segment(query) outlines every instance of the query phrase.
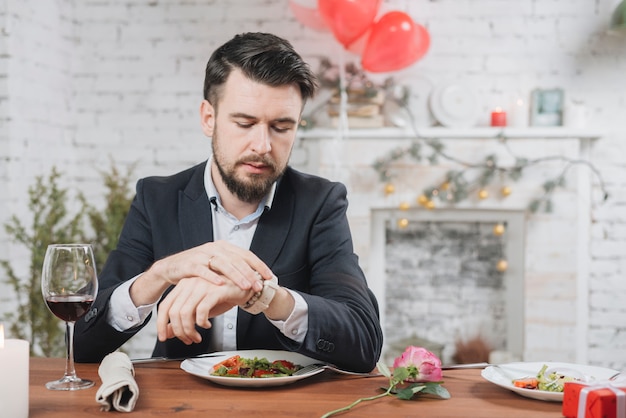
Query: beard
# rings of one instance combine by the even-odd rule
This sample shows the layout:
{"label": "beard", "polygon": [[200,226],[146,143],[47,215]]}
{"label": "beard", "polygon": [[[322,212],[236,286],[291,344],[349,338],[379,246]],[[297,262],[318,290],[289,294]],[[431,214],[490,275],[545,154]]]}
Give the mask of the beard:
{"label": "beard", "polygon": [[[229,191],[242,201],[248,203],[258,203],[268,194],[272,186],[277,179],[284,174],[286,167],[279,167],[276,162],[266,156],[256,155],[252,155],[238,159],[232,163],[228,163],[223,156],[219,147],[216,133],[215,131],[212,139],[213,153],[213,157],[217,168],[224,183]],[[261,163],[269,170],[269,174],[250,174],[242,178],[238,177],[236,169],[239,165],[249,163]]]}

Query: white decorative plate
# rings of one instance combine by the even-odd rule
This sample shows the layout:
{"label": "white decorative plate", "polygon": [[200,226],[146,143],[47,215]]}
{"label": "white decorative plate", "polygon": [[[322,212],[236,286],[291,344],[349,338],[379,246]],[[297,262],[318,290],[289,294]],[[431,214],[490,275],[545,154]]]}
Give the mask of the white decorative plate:
{"label": "white decorative plate", "polygon": [[618,372],[616,370],[600,367],[567,363],[551,362],[517,362],[493,366],[489,366],[481,371],[482,377],[492,383],[526,397],[546,401],[562,402],[563,398],[563,392],[551,392],[534,389],[526,389],[513,386],[512,380],[527,377],[536,376],[545,363],[549,369],[555,368],[567,375],[569,370],[571,375],[578,374],[583,376],[585,381],[588,383],[595,381],[607,380]]}
{"label": "white decorative plate", "polygon": [[432,93],[430,97],[430,106],[434,116],[441,125],[448,127],[469,127],[475,125],[478,106],[476,98],[470,88],[462,84],[450,84],[437,87]]}
{"label": "white decorative plate", "polygon": [[221,385],[237,387],[265,387],[286,385],[315,375],[324,371],[324,369],[320,369],[298,376],[273,377],[269,378],[245,378],[214,376],[210,374],[213,365],[237,354],[243,358],[265,358],[271,362],[277,360],[286,360],[298,365],[305,366],[321,362],[297,353],[277,350],[240,350],[238,351],[227,351],[215,353],[217,356],[212,357],[187,359],[182,362],[180,367],[185,371],[191,374]]}

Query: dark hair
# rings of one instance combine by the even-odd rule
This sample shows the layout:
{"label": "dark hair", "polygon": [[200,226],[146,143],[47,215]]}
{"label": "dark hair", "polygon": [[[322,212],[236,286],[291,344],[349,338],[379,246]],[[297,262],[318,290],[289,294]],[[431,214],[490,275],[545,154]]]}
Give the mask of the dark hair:
{"label": "dark hair", "polygon": [[316,77],[309,67],[288,41],[272,34],[264,33],[243,33],[236,36],[213,52],[206,66],[203,95],[213,106],[217,107],[222,88],[234,68],[240,69],[244,75],[252,80],[271,86],[298,85],[304,102],[315,94],[317,87]]}

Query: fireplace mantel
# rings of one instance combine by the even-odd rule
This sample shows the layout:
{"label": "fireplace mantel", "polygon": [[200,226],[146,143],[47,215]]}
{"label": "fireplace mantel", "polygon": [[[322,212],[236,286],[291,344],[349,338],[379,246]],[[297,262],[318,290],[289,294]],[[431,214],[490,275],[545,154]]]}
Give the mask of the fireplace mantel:
{"label": "fireplace mantel", "polygon": [[351,129],[343,131],[336,129],[315,129],[299,131],[298,137],[304,140],[313,139],[344,138],[349,139],[379,139],[383,138],[390,139],[484,139],[536,139],[547,140],[552,139],[575,138],[583,140],[595,140],[604,136],[601,131],[594,129],[585,129],[562,127],[534,127],[524,128],[504,127],[494,127],[452,128],[438,127],[428,127],[426,128],[418,128],[416,132],[398,128],[360,129]]}

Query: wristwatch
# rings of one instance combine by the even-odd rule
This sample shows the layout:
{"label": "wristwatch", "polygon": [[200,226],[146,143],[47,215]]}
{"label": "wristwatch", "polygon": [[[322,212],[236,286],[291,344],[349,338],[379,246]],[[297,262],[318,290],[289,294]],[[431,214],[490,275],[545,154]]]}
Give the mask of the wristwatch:
{"label": "wristwatch", "polygon": [[260,291],[255,293],[245,304],[239,306],[245,311],[255,315],[265,311],[269,306],[273,299],[279,287],[277,277],[273,276],[270,280],[263,280],[263,289]]}

